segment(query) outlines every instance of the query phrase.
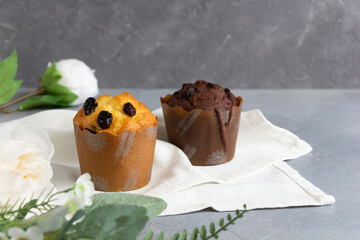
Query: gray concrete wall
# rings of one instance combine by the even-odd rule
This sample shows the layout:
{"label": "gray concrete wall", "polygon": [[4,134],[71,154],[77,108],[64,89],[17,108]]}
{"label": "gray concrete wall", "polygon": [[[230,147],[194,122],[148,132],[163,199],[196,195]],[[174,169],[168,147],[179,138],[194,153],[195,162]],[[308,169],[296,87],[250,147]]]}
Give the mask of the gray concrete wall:
{"label": "gray concrete wall", "polygon": [[39,0],[18,1],[10,0],[0,0],[0,59],[6,57],[14,48],[18,50],[20,64],[17,78],[25,80],[23,86],[35,87],[39,76],[51,59],[78,58],[97,70],[96,74],[102,87],[179,87],[181,83],[202,79],[219,83],[229,88],[360,88],[360,0],[216,0],[161,0],[85,1],[63,0],[59,1]]}

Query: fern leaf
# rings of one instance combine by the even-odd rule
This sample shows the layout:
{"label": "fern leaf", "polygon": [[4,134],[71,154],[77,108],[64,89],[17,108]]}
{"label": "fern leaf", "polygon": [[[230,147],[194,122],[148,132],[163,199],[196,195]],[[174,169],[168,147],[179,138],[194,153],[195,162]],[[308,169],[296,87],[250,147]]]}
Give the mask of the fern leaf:
{"label": "fern leaf", "polygon": [[181,237],[180,235],[180,240],[187,240],[187,231],[185,228],[182,232]]}
{"label": "fern leaf", "polygon": [[207,234],[205,226],[203,225],[200,230],[200,237],[201,239],[205,239]]}
{"label": "fern leaf", "polygon": [[219,225],[221,228],[224,224],[224,219],[222,217],[219,221]]}
{"label": "fern leaf", "polygon": [[154,233],[155,232],[151,231],[149,232],[144,236],[143,240],[152,240],[153,238]]}
{"label": "fern leaf", "polygon": [[190,240],[196,240],[198,236],[199,230],[198,228],[194,228],[191,234]]}
{"label": "fern leaf", "polygon": [[164,232],[161,232],[159,235],[157,240],[164,240]]}
{"label": "fern leaf", "polygon": [[171,239],[172,240],[179,240],[180,234],[179,233],[175,233]]}

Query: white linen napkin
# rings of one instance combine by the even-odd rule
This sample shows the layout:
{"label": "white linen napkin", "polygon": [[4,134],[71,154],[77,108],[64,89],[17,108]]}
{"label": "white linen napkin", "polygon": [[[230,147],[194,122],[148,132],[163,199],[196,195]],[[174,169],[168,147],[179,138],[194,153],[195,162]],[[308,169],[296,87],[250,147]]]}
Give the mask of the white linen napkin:
{"label": "white linen napkin", "polygon": [[[330,204],[335,202],[334,197],[327,195],[302,177],[288,165],[283,160],[296,158],[311,151],[311,147],[307,143],[288,131],[275,126],[265,119],[259,110],[242,113],[236,152],[234,159],[230,162],[222,165],[207,167],[196,167],[192,166],[184,153],[178,148],[164,141],[157,140],[152,178],[149,184],[143,188],[130,192],[154,196],[162,198],[168,203],[168,208],[161,215],[172,215],[195,211],[209,207],[219,211],[227,211],[237,209],[241,209],[243,204],[247,204],[248,209]],[[47,131],[55,148],[55,154],[52,161],[54,170],[53,182],[60,189],[70,187],[80,174],[77,158],[76,148],[73,130],[72,120],[76,112],[68,110],[48,110],[14,121],[19,123],[33,126]],[[166,134],[161,109],[153,112],[159,119],[159,138],[166,140]]]}
{"label": "white linen napkin", "polygon": [[236,182],[230,183],[215,184],[207,183],[172,194],[163,198],[169,205],[161,215],[172,215],[195,211],[210,207],[218,211],[232,211],[238,209],[243,209],[242,205],[246,203],[247,209],[280,208],[284,207],[307,206],[315,206],[331,204],[335,202],[334,197],[326,194],[301,176],[298,172],[293,169],[287,164],[283,162],[278,162],[266,168]]}

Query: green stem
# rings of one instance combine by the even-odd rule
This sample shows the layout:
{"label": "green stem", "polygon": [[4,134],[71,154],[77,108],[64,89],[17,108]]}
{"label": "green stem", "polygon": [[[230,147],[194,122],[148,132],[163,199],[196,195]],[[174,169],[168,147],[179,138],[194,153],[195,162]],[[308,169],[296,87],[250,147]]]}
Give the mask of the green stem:
{"label": "green stem", "polygon": [[248,211],[245,208],[243,211],[234,218],[215,232],[203,239],[206,240],[211,239],[213,237],[217,236],[220,232],[224,230],[230,225],[234,223],[237,219],[242,218],[244,213]]}
{"label": "green stem", "polygon": [[12,105],[27,99],[34,96],[41,95],[45,94],[45,88],[42,86],[30,93],[18,98],[11,101],[7,103],[0,105],[0,111],[4,113],[12,113],[17,111],[18,110],[12,111],[4,109]]}
{"label": "green stem", "polygon": [[74,189],[72,188],[68,188],[68,189],[58,192],[53,193],[49,198],[48,196],[49,201],[48,201],[49,203],[58,199],[54,199],[55,196],[60,194],[69,192],[70,191]]}

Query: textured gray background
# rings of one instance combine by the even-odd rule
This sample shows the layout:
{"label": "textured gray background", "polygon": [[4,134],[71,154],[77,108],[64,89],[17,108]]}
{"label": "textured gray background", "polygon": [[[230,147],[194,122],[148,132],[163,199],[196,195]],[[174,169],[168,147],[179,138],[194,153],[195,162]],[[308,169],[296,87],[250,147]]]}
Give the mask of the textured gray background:
{"label": "textured gray background", "polygon": [[181,83],[201,79],[216,82],[230,88],[360,88],[360,0],[262,0],[254,1],[220,0],[136,1],[132,0],[116,1],[76,1],[72,0],[60,1],[38,0],[22,1],[0,0],[0,60],[9,55],[13,49],[18,48],[20,66],[17,78],[24,79],[23,87],[37,87],[37,80],[50,59],[79,58],[96,70],[101,87],[171,87],[178,88]]}

